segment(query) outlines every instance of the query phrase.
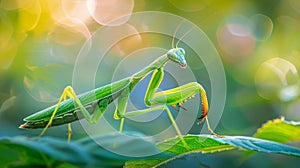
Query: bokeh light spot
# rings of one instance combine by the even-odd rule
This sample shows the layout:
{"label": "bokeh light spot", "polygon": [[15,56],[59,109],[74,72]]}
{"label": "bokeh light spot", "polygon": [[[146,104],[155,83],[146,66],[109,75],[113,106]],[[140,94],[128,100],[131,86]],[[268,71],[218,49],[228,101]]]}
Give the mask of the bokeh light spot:
{"label": "bokeh light spot", "polygon": [[256,44],[255,38],[252,32],[251,28],[248,23],[248,19],[246,17],[239,15],[235,15],[230,17],[229,17],[224,24],[219,27],[217,33],[217,39],[220,47],[226,54],[222,55],[224,59],[230,62],[237,62],[242,60],[252,55],[254,51]]}
{"label": "bokeh light spot", "polygon": [[239,24],[228,24],[219,28],[217,35],[218,42],[221,48],[227,55],[228,56],[224,56],[226,60],[232,61],[236,61],[241,59],[242,58],[249,56],[253,53],[255,46],[255,40],[249,28],[243,25]]}
{"label": "bokeh light spot", "polygon": [[62,6],[63,10],[67,16],[81,20],[83,22],[87,22],[90,17],[91,17],[88,11],[87,6],[86,0],[63,0],[62,2]]}
{"label": "bokeh light spot", "polygon": [[280,58],[273,58],[268,60],[261,64],[257,71],[255,78],[255,83],[257,91],[261,97],[269,100],[273,100],[288,101],[295,100],[299,94],[299,78],[298,73],[295,66],[287,60]]}
{"label": "bokeh light spot", "polygon": [[143,43],[144,44],[141,36],[135,27],[129,24],[125,24],[120,27],[116,29],[111,29],[113,35],[119,34],[118,32],[121,30],[125,32],[131,32],[135,34],[131,36],[123,39],[119,41],[116,45],[112,47],[112,49],[117,55],[122,56],[126,56],[132,52],[140,48],[142,48],[144,47]]}
{"label": "bokeh light spot", "polygon": [[25,32],[35,29],[39,21],[42,11],[40,2],[37,0],[29,0],[31,1],[27,1],[21,2],[25,4],[20,5],[22,6],[19,11],[19,18],[18,29],[16,29],[20,32]]}
{"label": "bokeh light spot", "polygon": [[[87,3],[88,8],[89,12],[95,21],[100,24],[104,25],[115,26],[120,25],[127,22],[129,19],[133,9],[134,5],[134,1],[132,0],[108,0],[110,1],[104,0],[88,0]],[[118,18],[122,18],[123,19],[118,19]]]}
{"label": "bokeh light spot", "polygon": [[257,41],[258,40],[264,40],[268,39],[271,35],[273,30],[273,23],[271,19],[268,16],[260,14],[255,14],[257,15],[251,16],[249,22],[250,20],[250,25],[252,29],[252,31]]}
{"label": "bokeh light spot", "polygon": [[[136,27],[128,23],[126,23],[119,26],[115,26],[111,27],[107,26],[104,26],[103,29],[108,36],[102,37],[99,38],[109,44],[111,40],[123,34],[132,34],[129,36],[125,37],[114,44],[111,48],[111,50],[114,54],[115,55],[123,57],[127,56],[127,55],[136,50],[144,47],[149,43],[144,43],[143,39],[138,31]],[[103,46],[99,46],[100,49]]]}
{"label": "bokeh light spot", "polygon": [[83,41],[87,39],[91,36],[91,32],[90,34],[89,30],[85,24],[79,20],[75,19],[68,18],[64,18],[55,23],[54,27],[52,29],[49,33],[48,35],[48,39],[49,39],[63,45],[71,45],[80,41]]}

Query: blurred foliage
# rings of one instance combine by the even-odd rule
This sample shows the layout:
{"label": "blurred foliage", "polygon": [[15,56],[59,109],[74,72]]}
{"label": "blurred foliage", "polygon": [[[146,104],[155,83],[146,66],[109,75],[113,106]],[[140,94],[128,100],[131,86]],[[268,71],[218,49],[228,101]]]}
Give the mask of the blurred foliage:
{"label": "blurred foliage", "polygon": [[[18,167],[24,166],[49,167],[55,167],[64,165],[64,162],[70,163],[71,165],[84,166],[84,165],[100,167],[115,167],[124,165],[126,161],[136,159],[136,157],[125,156],[109,151],[108,147],[112,146],[114,144],[119,144],[119,151],[132,154],[138,151],[158,151],[158,150],[154,143],[135,133],[135,138],[128,139],[124,139],[125,135],[115,133],[98,136],[93,138],[87,138],[74,142],[68,142],[64,139],[58,139],[47,137],[39,138],[31,138],[20,136],[13,138],[9,138],[5,137],[0,139],[0,150],[11,154],[10,157],[14,160],[2,160],[1,166]],[[152,156],[147,157],[149,158],[168,158],[172,155],[164,154],[159,154]],[[105,147],[100,147],[96,140],[101,140],[101,144]],[[14,155],[15,152],[18,155]]]}
{"label": "blurred foliage", "polygon": [[257,131],[254,135],[254,137],[259,138],[266,139],[282,143],[286,143],[294,141],[299,141],[300,137],[300,123],[298,122],[293,122],[285,121],[283,117],[282,118],[269,121],[266,123],[259,129]]}
{"label": "blurred foliage", "polygon": [[[72,83],[73,68],[76,61],[76,57],[85,43],[96,30],[104,26],[114,26],[108,22],[122,15],[151,10],[167,12],[181,16],[195,23],[205,32],[219,52],[223,62],[227,79],[227,96],[225,110],[216,131],[223,134],[238,135],[252,135],[255,131],[264,121],[281,116],[285,116],[287,120],[300,121],[299,84],[300,51],[299,35],[300,2],[296,0],[242,0],[230,0],[226,1],[216,0],[207,1],[191,0],[184,1],[178,0],[137,0],[121,0],[107,1],[105,9],[94,0],[0,0],[0,136],[30,135],[37,135],[41,130],[34,130],[26,131],[17,129],[24,117],[48,106],[54,103],[60,95],[64,87]],[[110,79],[113,69],[121,58],[135,50],[166,42],[160,37],[155,38],[145,35],[140,35],[124,40],[113,49],[116,56],[111,58],[100,67],[106,70],[102,75],[99,84],[103,84],[104,79]],[[241,162],[234,152],[227,155],[218,155],[215,161],[224,162],[233,161],[230,165],[247,167],[256,166],[270,167],[278,165],[296,167],[299,160],[294,160],[281,156],[270,156],[263,155],[263,163],[258,162],[259,157]],[[75,133],[74,140],[86,136],[79,123],[75,123],[73,128]],[[50,128],[48,134],[59,137],[65,137],[60,131],[66,127]],[[288,130],[295,125],[278,122],[282,130]],[[195,125],[191,130],[192,133],[199,132],[199,126]],[[126,18],[115,24],[126,24]],[[205,73],[203,69],[196,69],[199,74]],[[134,26],[128,25],[128,29],[135,31]],[[254,135],[260,137],[263,131]],[[201,81],[201,83],[209,84],[209,81]],[[154,124],[158,130],[160,125]],[[85,84],[81,85],[84,91]],[[5,160],[9,160],[8,156]]]}
{"label": "blurred foliage", "polygon": [[[210,135],[186,135],[183,138],[188,145],[186,147],[178,137],[166,140],[157,144],[147,139],[145,135],[140,134],[133,132],[127,132],[122,134],[118,133],[106,134],[98,136],[85,138],[75,142],[66,142],[68,141],[48,137],[36,138],[29,138],[21,136],[12,138],[0,138],[0,148],[2,152],[10,153],[9,159],[2,160],[1,166],[5,165],[10,167],[19,166],[40,166],[55,167],[64,165],[65,162],[79,166],[113,167],[125,165],[125,167],[157,167],[166,164],[175,160],[182,155],[190,155],[193,153],[212,153],[235,149],[237,148],[246,151],[254,151],[270,153],[276,153],[300,157],[300,149],[275,142],[251,137],[239,136],[225,136],[220,138]],[[268,122],[268,129],[265,125],[258,132],[271,132],[276,129],[280,129],[283,127],[277,122],[283,123],[287,121],[277,119],[275,122]],[[300,137],[295,137],[294,133],[286,129],[282,131],[282,137],[286,141],[299,141]],[[290,125],[290,128],[298,132],[300,130],[297,125]],[[277,136],[265,136],[266,139],[279,140]],[[152,152],[159,153],[154,155],[146,155]],[[116,148],[118,153],[111,150]],[[101,147],[99,146],[98,141],[101,141]],[[125,138],[130,134],[131,138]],[[145,155],[143,158],[139,156]],[[18,156],[16,158],[15,152]],[[19,157],[20,161],[17,161]]]}

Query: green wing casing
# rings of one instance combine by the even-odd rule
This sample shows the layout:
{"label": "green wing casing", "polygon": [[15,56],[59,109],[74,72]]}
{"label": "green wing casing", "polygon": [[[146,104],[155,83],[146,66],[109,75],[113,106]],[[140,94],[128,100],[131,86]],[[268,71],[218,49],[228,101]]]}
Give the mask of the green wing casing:
{"label": "green wing casing", "polygon": [[[127,87],[128,87],[131,82],[131,78],[126,78],[115,82],[114,83],[103,86],[82,94],[78,95],[78,97],[84,106],[85,106],[99,100],[104,99],[110,96],[114,99],[121,92]],[[56,104],[45,109],[31,115],[25,118],[24,117],[24,121],[28,121],[29,122],[33,121],[48,120],[51,116],[56,106]],[[55,116],[59,116],[65,114],[78,108],[75,103],[73,98],[67,100],[62,102]]]}

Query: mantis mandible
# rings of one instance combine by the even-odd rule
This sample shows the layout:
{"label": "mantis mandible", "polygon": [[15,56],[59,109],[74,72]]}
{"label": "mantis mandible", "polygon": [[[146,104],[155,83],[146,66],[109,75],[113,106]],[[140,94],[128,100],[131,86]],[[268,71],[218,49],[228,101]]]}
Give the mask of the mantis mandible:
{"label": "mantis mandible", "polygon": [[[125,118],[133,116],[137,116],[146,113],[158,110],[166,111],[170,120],[173,125],[176,132],[183,143],[187,146],[182,136],[181,132],[174,119],[168,107],[169,106],[179,111],[180,108],[185,109],[182,104],[183,103],[197,94],[200,94],[202,113],[198,119],[202,120],[197,124],[200,124],[206,120],[209,132],[214,135],[218,136],[210,127],[207,116],[209,109],[208,101],[205,90],[199,83],[193,82],[171,89],[159,92],[157,90],[161,83],[164,76],[164,72],[163,68],[168,61],[172,61],[182,68],[187,68],[187,63],[185,57],[185,49],[177,47],[179,42],[187,32],[181,37],[174,48],[174,37],[176,33],[175,30],[172,42],[172,48],[163,55],[159,57],[146,67],[138,72],[129,77],[84,93],[77,96],[75,92],[71,86],[67,86],[64,90],[57,104],[40,111],[24,118],[25,123],[19,127],[25,129],[44,128],[40,135],[41,137],[46,131],[48,127],[66,124],[68,125],[68,141],[70,141],[72,133],[71,123],[80,119],[85,118],[89,123],[94,124],[102,117],[108,105],[116,100],[117,102],[114,114],[114,119],[120,120],[120,124],[119,131],[122,132]],[[150,81],[148,85],[144,99],[145,104],[148,108],[134,111],[126,112],[127,102],[130,94],[139,82],[153,71],[153,73]],[[83,115],[76,115],[81,112]]]}

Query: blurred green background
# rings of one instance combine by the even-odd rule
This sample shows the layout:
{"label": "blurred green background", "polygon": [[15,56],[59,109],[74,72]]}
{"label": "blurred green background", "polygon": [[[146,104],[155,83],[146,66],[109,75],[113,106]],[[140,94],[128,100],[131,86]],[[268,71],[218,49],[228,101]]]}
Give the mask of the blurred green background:
{"label": "blurred green background", "polygon": [[[121,15],[144,11],[162,11],[178,15],[196,24],[205,32],[219,52],[225,69],[227,84],[227,94],[225,110],[216,130],[219,134],[230,135],[242,135],[251,136],[266,121],[283,116],[288,120],[300,121],[299,87],[300,47],[299,39],[300,35],[300,0],[229,0],[225,1],[217,0],[206,1],[198,0],[138,0],[114,1],[106,2],[107,8],[90,8],[97,5],[96,1],[70,0],[0,0],[0,136],[9,136],[22,135],[35,136],[39,134],[40,130],[22,130],[18,129],[24,117],[55,103],[66,85],[72,84],[73,67],[80,49],[96,30],[107,25],[110,20]],[[257,154],[246,158],[243,152],[235,151],[214,154],[200,155],[195,158],[188,156],[170,163],[169,167],[188,164],[194,167],[198,166],[227,167],[297,167],[299,160],[292,157],[279,155]],[[124,40],[113,49],[115,56],[111,58],[101,68],[107,73],[102,73],[96,87],[106,83],[118,61],[133,51],[154,45],[163,45],[170,46],[170,38],[146,34]],[[65,138],[66,127],[49,128],[47,135]],[[75,123],[74,128],[76,132],[73,138],[79,138],[86,135],[79,125]],[[196,72],[206,74],[205,68],[196,68]],[[199,126],[195,125],[190,132],[196,134]],[[202,81],[199,78],[199,82],[209,86],[209,81]],[[110,10],[113,6],[112,11],[119,11],[112,14]],[[293,144],[299,148],[300,144]],[[112,117],[112,111],[108,115]]]}

